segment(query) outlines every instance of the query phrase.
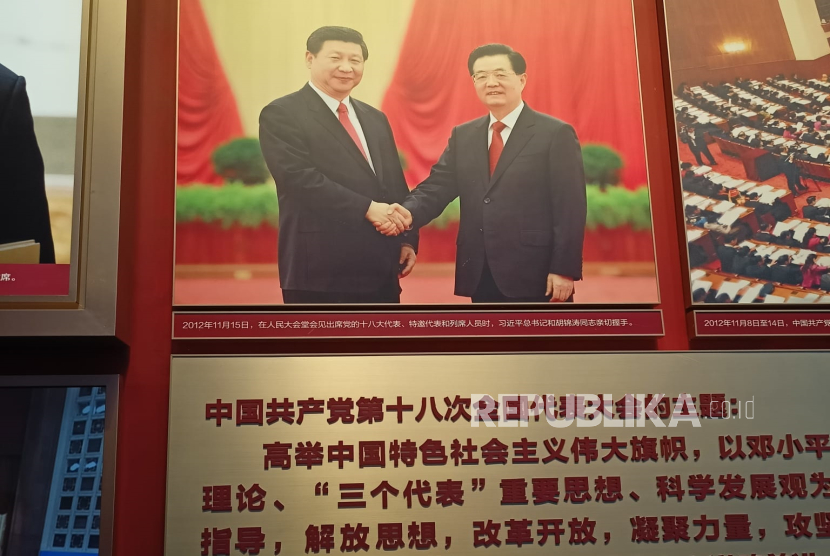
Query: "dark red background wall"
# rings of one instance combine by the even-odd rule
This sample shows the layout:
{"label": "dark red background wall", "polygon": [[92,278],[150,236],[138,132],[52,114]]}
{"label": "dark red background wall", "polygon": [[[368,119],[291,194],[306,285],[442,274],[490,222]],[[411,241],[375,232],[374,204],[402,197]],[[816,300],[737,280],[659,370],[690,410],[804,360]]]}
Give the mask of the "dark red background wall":
{"label": "dark red background wall", "polygon": [[[0,339],[4,362],[0,373],[123,374],[119,413],[116,476],[115,556],[142,556],[163,554],[169,374],[171,353],[261,353],[266,354],[355,353],[676,350],[699,349],[757,349],[756,340],[689,340],[686,327],[685,244],[676,194],[676,151],[670,119],[666,45],[661,30],[663,19],[660,0],[634,0],[653,211],[659,279],[666,334],[662,339],[516,339],[315,341],[204,343],[171,342],[175,162],[177,5],[169,0],[129,0],[127,31],[119,282],[118,339]],[[764,342],[764,349],[821,349],[827,341],[819,339],[783,339]]]}

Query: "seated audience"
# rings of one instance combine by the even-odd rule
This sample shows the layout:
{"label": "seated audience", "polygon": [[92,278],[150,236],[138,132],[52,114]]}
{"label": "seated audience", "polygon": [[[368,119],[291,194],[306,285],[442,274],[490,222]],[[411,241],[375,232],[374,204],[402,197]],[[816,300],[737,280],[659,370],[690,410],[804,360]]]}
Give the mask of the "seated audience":
{"label": "seated audience", "polygon": [[801,269],[796,265],[791,263],[791,257],[788,255],[780,255],[770,270],[770,279],[775,282],[782,284],[797,286],[802,284],[803,279]]}
{"label": "seated audience", "polygon": [[730,226],[722,224],[718,221],[719,217],[717,214],[713,214],[708,216],[703,226],[705,229],[725,234],[729,234],[732,230]]}
{"label": "seated audience", "polygon": [[766,296],[771,294],[774,292],[775,288],[774,284],[770,283],[763,284],[763,286],[755,300],[751,301],[754,303],[763,303]]}
{"label": "seated audience", "polygon": [[774,242],[774,237],[769,231],[769,225],[766,223],[761,223],[759,227],[759,231],[753,236],[753,240],[761,242],[770,243]]}
{"label": "seated audience", "polygon": [[830,223],[830,216],[827,209],[818,207],[815,206],[816,200],[816,196],[809,196],[806,200],[806,204],[802,209],[802,214],[805,219],[826,223]]}
{"label": "seated audience", "polygon": [[808,248],[819,253],[830,253],[830,239],[825,236],[823,237],[815,236],[811,242],[812,247]]}
{"label": "seated audience", "polygon": [[764,258],[757,255],[753,255],[749,257],[749,261],[742,274],[749,278],[767,281],[771,279],[770,269],[766,264]]}
{"label": "seated audience", "polygon": [[805,248],[809,248],[810,242],[816,237],[816,232],[815,228],[809,228],[805,233],[802,239],[800,247]]}
{"label": "seated audience", "polygon": [[817,254],[809,254],[801,269],[802,277],[802,287],[807,288],[817,288],[820,286],[821,276],[829,272],[830,268],[816,264]]}
{"label": "seated audience", "polygon": [[704,288],[698,288],[693,291],[692,297],[693,303],[703,303],[705,299],[707,292]]}
{"label": "seated audience", "polygon": [[687,223],[694,226],[702,228],[707,221],[706,217],[703,212],[699,207],[693,205],[689,205],[684,208]]}
{"label": "seated audience", "polygon": [[773,201],[770,212],[775,220],[779,222],[786,220],[792,216],[792,212],[789,206],[778,198]]}
{"label": "seated audience", "polygon": [[726,293],[722,293],[717,295],[714,302],[720,304],[733,303],[733,302],[732,298]]}
{"label": "seated audience", "polygon": [[717,247],[716,252],[717,257],[720,262],[721,271],[726,272],[732,272],[734,258],[737,254],[737,247],[738,241],[736,236],[729,236],[726,243]]}
{"label": "seated audience", "polygon": [[749,264],[751,251],[749,247],[745,246],[740,246],[737,250],[732,262],[732,272],[736,274],[744,274]]}

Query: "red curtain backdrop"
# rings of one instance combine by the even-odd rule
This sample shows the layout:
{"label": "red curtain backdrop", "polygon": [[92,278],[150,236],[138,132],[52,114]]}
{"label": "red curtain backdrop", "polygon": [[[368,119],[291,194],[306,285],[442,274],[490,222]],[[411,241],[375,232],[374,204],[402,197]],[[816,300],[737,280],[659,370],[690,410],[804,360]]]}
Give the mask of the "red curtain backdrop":
{"label": "red curtain backdrop", "polygon": [[622,178],[626,187],[635,188],[647,182],[631,0],[453,0],[416,0],[396,70],[383,102],[383,108],[391,123],[398,147],[405,155],[408,166],[407,179],[412,187],[425,178],[445,147],[453,126],[486,114],[476,95],[466,64],[469,53],[479,45],[496,42],[505,43],[522,53],[528,64],[528,82],[522,97],[531,108],[569,122],[574,126],[582,143],[595,142],[608,144],[622,154],[626,165]]}
{"label": "red curtain backdrop", "polygon": [[222,183],[222,179],[213,172],[210,156],[218,145],[243,135],[243,130],[235,98],[217,53],[201,4],[199,0],[180,0],[180,46],[178,108],[177,183]]}

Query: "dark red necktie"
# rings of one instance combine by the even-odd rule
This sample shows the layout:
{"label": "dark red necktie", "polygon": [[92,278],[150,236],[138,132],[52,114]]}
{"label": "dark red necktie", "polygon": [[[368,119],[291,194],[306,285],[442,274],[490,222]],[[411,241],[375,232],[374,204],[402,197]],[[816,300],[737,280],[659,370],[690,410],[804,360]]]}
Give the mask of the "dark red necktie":
{"label": "dark red necktie", "polygon": [[501,133],[507,126],[502,121],[497,121],[492,124],[493,132],[489,149],[489,168],[490,174],[492,177],[504,147],[504,142]]}
{"label": "dark red necktie", "polygon": [[338,107],[338,113],[339,119],[349,135],[355,143],[362,154],[368,161],[368,158],[357,133],[349,118],[348,111],[348,107],[341,102]]}

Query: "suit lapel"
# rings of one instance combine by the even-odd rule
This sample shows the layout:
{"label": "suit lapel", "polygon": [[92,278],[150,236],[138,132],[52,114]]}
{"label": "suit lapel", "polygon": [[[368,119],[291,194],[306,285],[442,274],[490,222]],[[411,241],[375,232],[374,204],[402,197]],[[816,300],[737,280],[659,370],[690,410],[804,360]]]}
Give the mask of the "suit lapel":
{"label": "suit lapel", "polygon": [[488,132],[490,117],[489,115],[483,118],[475,127],[474,136],[474,143],[472,151],[474,168],[479,172],[479,178],[477,181],[487,188],[490,180],[489,169]]}
{"label": "suit lapel", "polygon": [[352,99],[351,104],[360,123],[364,133],[375,174],[382,185],[384,183],[383,178],[382,158],[380,141],[381,129],[373,122],[362,104]]}
{"label": "suit lapel", "polygon": [[302,89],[306,97],[307,105],[317,121],[337,139],[343,147],[370,175],[375,176],[367,161],[337,117],[328,107],[316,92],[308,84]]}
{"label": "suit lapel", "polygon": [[[500,157],[495,170],[488,183],[488,190],[492,188],[517,156],[522,151],[534,134],[534,128],[535,122],[531,111],[528,106],[525,106],[509,136],[508,140]],[[488,172],[489,170],[489,155],[488,157]]]}

